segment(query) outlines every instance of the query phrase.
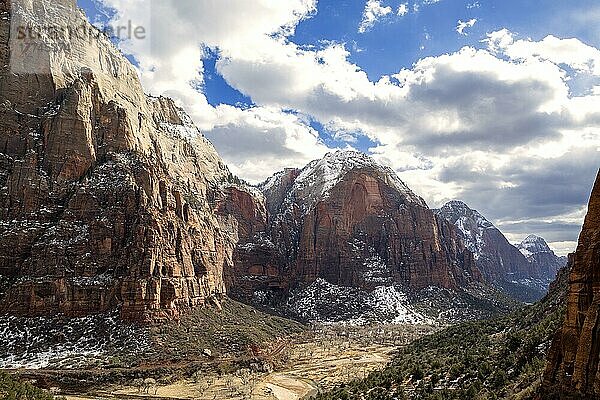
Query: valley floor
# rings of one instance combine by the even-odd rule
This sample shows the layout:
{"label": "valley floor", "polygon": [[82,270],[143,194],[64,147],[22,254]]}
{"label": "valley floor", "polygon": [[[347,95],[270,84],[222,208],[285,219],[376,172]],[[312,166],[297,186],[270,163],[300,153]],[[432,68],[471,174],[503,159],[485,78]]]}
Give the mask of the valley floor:
{"label": "valley floor", "polygon": [[142,400],[146,399],[247,400],[296,400],[305,399],[322,391],[327,391],[336,385],[366,376],[369,372],[383,368],[391,359],[395,350],[417,338],[432,332],[434,328],[427,326],[397,325],[367,327],[319,326],[305,333],[277,344],[271,354],[260,356],[266,363],[277,365],[277,371],[254,372],[249,368],[243,368],[225,373],[195,373],[191,378],[179,379],[167,384],[148,382],[144,385],[141,380],[133,381],[129,384],[105,388],[92,389],[85,395],[68,395],[67,400],[118,399],[131,399]]}

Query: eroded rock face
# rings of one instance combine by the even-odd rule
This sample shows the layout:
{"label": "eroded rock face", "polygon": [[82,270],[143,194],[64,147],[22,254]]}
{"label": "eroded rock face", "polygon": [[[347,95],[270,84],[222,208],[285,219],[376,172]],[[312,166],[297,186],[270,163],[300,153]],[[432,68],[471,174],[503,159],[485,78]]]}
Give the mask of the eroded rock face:
{"label": "eroded rock face", "polygon": [[447,203],[435,213],[454,224],[457,227],[467,246],[473,253],[476,258],[481,271],[488,280],[493,281],[511,276],[515,278],[537,276],[539,272],[530,270],[530,266],[525,257],[520,253],[516,247],[511,245],[498,229],[489,221],[477,211],[470,208],[464,203],[460,201],[452,201]]}
{"label": "eroded rock face", "polygon": [[0,26],[0,274],[8,277],[9,285],[0,302],[1,311],[33,316],[60,312],[70,316],[84,315],[120,306],[123,319],[142,321],[176,317],[185,308],[217,301],[226,292],[222,269],[230,268],[237,234],[214,210],[216,199],[222,196],[219,185],[232,177],[212,146],[196,129],[188,116],[169,99],[147,97],[143,92],[135,70],[104,36],[92,41],[73,40],[59,45],[51,38],[41,38],[47,47],[26,56],[41,62],[43,68],[17,73],[10,54],[15,38],[11,37],[10,20],[16,18],[25,21],[51,16],[56,24],[89,25],[73,1],[14,3],[2,1]]}
{"label": "eroded rock face", "polygon": [[600,398],[600,249],[600,172],[592,192],[587,213],[576,252],[570,259],[571,267],[566,317],[562,328],[557,334],[550,350],[548,365],[545,372],[541,398]]}
{"label": "eroded rock face", "polygon": [[517,247],[532,265],[540,272],[541,276],[550,278],[556,276],[557,272],[567,264],[567,257],[559,257],[552,251],[544,239],[535,235],[528,235]]}
{"label": "eroded rock face", "polygon": [[240,242],[235,255],[235,278],[230,292],[247,299],[257,295],[286,293],[291,288],[308,285],[320,279],[334,285],[372,290],[383,285],[399,285],[409,290],[418,290],[433,286],[455,290],[471,282],[483,280],[471,253],[465,248],[451,224],[436,217],[426,204],[400,181],[393,171],[378,165],[362,153],[341,151],[328,154],[324,159],[315,161],[302,170],[288,170],[276,175],[261,186],[267,202],[267,209],[276,212],[269,216],[269,229]]}
{"label": "eroded rock face", "polygon": [[565,265],[567,259],[561,259],[552,252],[542,238],[531,236],[518,247],[511,244],[502,233],[489,221],[477,211],[472,209],[461,201],[450,201],[440,209],[435,210],[436,214],[455,225],[461,238],[475,257],[477,265],[486,279],[508,294],[520,300],[527,302],[534,302],[540,300],[545,294],[549,285],[555,278],[557,271]]}

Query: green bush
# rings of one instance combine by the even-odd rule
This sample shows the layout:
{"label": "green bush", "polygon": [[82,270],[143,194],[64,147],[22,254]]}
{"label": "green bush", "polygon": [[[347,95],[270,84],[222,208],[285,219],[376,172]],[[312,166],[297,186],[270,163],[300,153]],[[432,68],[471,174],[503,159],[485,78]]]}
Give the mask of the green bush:
{"label": "green bush", "polygon": [[55,397],[49,393],[36,387],[29,383],[25,382],[21,382],[4,372],[0,372],[0,398],[6,400],[55,400]]}
{"label": "green bush", "polygon": [[[399,350],[392,362],[384,370],[371,373],[363,380],[357,380],[332,391],[317,396],[318,400],[348,399],[353,400],[386,399],[404,399],[410,390],[409,398],[422,400],[487,399],[524,399],[519,391],[524,389],[533,394],[543,372],[546,356],[545,352],[564,317],[564,301],[566,290],[566,279],[561,290],[551,293],[540,303],[522,308],[506,316],[488,320],[459,324],[422,338]],[[405,381],[412,382],[405,387]]]}

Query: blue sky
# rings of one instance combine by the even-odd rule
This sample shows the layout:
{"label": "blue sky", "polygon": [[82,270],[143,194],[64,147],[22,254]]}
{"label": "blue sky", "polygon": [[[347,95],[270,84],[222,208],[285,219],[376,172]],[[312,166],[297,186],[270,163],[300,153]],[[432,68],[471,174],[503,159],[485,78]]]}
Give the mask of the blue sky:
{"label": "blue sky", "polygon": [[[299,23],[294,34],[288,39],[300,45],[320,48],[330,42],[345,43],[350,51],[349,61],[356,64],[367,73],[372,82],[384,75],[394,74],[403,68],[410,68],[418,59],[456,51],[465,45],[485,49],[485,44],[481,42],[486,33],[506,28],[522,37],[538,40],[550,34],[565,38],[575,37],[595,47],[600,47],[600,29],[583,23],[569,23],[568,15],[585,14],[588,10],[596,8],[598,4],[596,0],[560,1],[556,0],[536,1],[492,1],[488,0],[472,1],[455,0],[423,1],[385,1],[381,3],[393,9],[394,14],[385,17],[365,33],[359,33],[357,28],[360,24],[365,4],[364,0],[318,0],[318,12]],[[253,105],[252,99],[230,86],[215,68],[218,52],[209,50],[204,59],[205,94],[210,104]],[[79,6],[84,9],[92,21],[105,21],[114,13],[98,0],[78,0]],[[466,30],[467,34],[461,35],[455,31],[459,20],[465,21],[477,19],[474,26]],[[331,136],[316,123],[311,125],[321,132],[324,140],[329,141]],[[363,139],[358,147],[367,152],[373,141]],[[397,11],[401,4],[406,4],[409,11],[405,16],[398,16]]]}
{"label": "blue sky", "polygon": [[150,94],[171,96],[181,104],[219,151],[234,173],[254,183],[285,167],[300,167],[331,150],[350,147],[369,153],[378,161],[393,168],[433,208],[458,197],[490,218],[515,242],[532,233],[545,237],[562,254],[574,248],[590,189],[600,162],[600,47],[600,2],[589,0],[576,1],[338,0],[135,0],[77,0],[91,20],[122,24],[132,21],[149,29],[150,38],[144,42],[120,42],[121,49],[139,69],[142,83]]}

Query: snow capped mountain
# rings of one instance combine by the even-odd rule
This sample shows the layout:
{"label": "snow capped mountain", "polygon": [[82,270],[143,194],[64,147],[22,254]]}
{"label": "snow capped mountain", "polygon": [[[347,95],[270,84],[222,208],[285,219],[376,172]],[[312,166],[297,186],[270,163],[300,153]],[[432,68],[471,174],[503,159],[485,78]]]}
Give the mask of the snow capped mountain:
{"label": "snow capped mountain", "polygon": [[537,261],[528,258],[532,253],[536,253],[554,256],[543,239],[533,236],[528,237],[520,248],[513,246],[495,226],[477,211],[472,209],[460,201],[451,201],[435,212],[437,215],[449,221],[457,227],[467,248],[473,252],[478,267],[487,279],[513,296],[526,302],[538,300],[544,295],[550,282],[554,279],[560,263],[548,256],[538,257]]}
{"label": "snow capped mountain", "polygon": [[538,236],[534,235],[528,235],[519,245],[518,243],[517,247],[525,257],[529,257],[536,254],[543,253],[553,253],[552,251],[544,239]]}
{"label": "snow capped mountain", "polygon": [[[426,207],[425,201],[414,193],[398,176],[391,168],[379,164],[373,159],[364,153],[352,150],[340,150],[326,154],[322,159],[312,161],[300,171],[288,193],[285,203],[297,203],[305,214],[315,203],[329,197],[331,190],[342,181],[349,172],[361,170],[376,176],[386,184],[398,191],[410,202]],[[281,180],[289,174],[290,170],[285,170],[278,173],[259,186],[263,192],[267,193],[280,184]]]}
{"label": "snow capped mountain", "polygon": [[559,269],[565,266],[567,262],[567,257],[558,257],[550,248],[544,239],[535,235],[530,235],[524,239],[517,247],[530,263],[534,265],[547,276],[550,277],[555,276]]}
{"label": "snow capped mountain", "polygon": [[480,257],[485,246],[484,235],[487,230],[496,229],[492,223],[490,222],[477,211],[470,209],[463,201],[454,200],[447,203],[440,209],[436,210],[436,214],[453,223],[460,231],[466,246],[474,255],[476,260]]}
{"label": "snow capped mountain", "polygon": [[[437,218],[422,198],[415,194],[390,168],[380,165],[370,157],[357,151],[335,151],[301,169],[285,169],[258,186],[264,195],[268,212],[266,229],[241,240],[234,255],[234,264],[228,292],[242,301],[267,305],[307,320],[326,322],[352,322],[376,320],[391,322],[417,322],[425,320],[423,314],[414,307],[420,301],[424,308],[433,311],[426,317],[445,322],[475,318],[501,306],[488,303],[488,294],[480,294],[482,286],[497,294],[483,279],[473,257],[450,222]],[[483,218],[479,216],[481,229],[493,226]],[[233,214],[250,215],[251,206]],[[472,298],[478,299],[477,305],[473,305]]]}

